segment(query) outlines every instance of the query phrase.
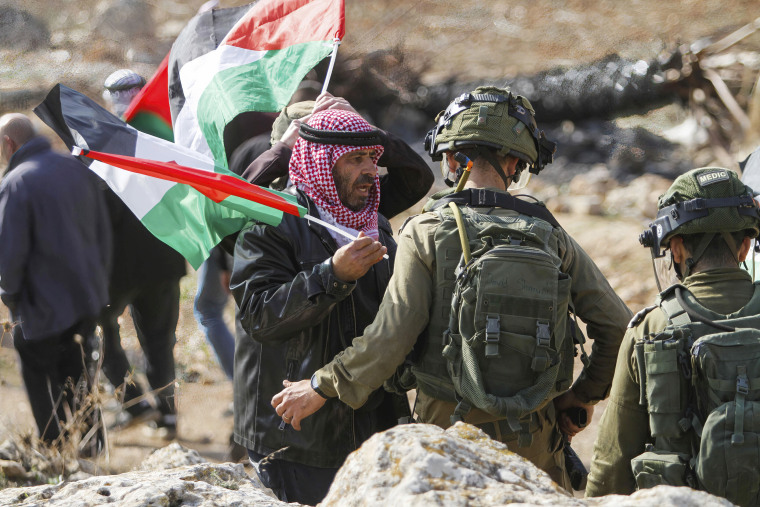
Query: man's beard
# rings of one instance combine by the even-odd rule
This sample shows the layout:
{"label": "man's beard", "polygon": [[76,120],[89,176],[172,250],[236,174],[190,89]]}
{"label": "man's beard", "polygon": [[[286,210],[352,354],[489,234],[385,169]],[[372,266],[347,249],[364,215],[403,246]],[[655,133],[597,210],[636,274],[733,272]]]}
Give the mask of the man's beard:
{"label": "man's beard", "polygon": [[352,196],[352,192],[355,186],[368,184],[373,186],[376,178],[367,174],[360,175],[357,179],[352,182],[345,178],[335,173],[335,181],[337,192],[342,204],[352,211],[357,212],[361,211],[366,205],[372,190],[370,189],[367,196]]}

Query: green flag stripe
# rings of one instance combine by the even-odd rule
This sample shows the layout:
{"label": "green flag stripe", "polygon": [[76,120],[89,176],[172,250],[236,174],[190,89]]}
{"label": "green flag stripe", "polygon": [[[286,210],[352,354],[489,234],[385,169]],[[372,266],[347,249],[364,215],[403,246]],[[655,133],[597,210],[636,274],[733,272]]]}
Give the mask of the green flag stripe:
{"label": "green flag stripe", "polygon": [[223,139],[224,126],[241,113],[248,111],[276,112],[282,109],[288,102],[307,72],[332,52],[332,47],[320,41],[303,43],[275,51],[268,51],[262,58],[250,63],[218,72],[203,92],[198,104],[197,116],[201,130],[216,161],[226,161]]}
{"label": "green flag stripe", "polygon": [[[208,256],[208,252],[225,237],[239,231],[251,219],[256,219],[272,225],[278,225],[282,217],[282,212],[241,198],[231,197],[217,204],[187,185],[177,184],[167,191],[161,200],[146,214],[141,218],[141,222],[157,237],[183,255],[196,270]],[[214,227],[207,226],[214,223]]]}

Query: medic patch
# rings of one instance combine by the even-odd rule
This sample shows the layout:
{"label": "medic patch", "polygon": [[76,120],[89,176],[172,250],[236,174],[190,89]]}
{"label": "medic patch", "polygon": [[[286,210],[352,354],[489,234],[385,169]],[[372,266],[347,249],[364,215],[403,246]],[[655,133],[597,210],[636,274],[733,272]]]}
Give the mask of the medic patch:
{"label": "medic patch", "polygon": [[718,170],[702,173],[697,176],[697,180],[698,184],[702,187],[708,186],[708,185],[722,181],[729,181],[729,176],[727,170]]}

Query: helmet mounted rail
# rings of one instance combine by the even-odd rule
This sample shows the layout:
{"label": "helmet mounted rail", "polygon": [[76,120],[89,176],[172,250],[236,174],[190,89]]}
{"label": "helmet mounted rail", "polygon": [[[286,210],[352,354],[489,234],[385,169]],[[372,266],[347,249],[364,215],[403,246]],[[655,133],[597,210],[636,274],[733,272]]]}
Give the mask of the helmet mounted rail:
{"label": "helmet mounted rail", "polygon": [[[452,121],[461,113],[471,108],[474,103],[481,102],[488,102],[496,104],[507,103],[507,114],[517,120],[527,128],[534,142],[537,155],[535,160],[530,160],[526,154],[512,150],[506,151],[529,165],[529,171],[534,174],[538,174],[547,164],[552,163],[554,154],[556,150],[556,143],[547,139],[543,131],[538,129],[533,112],[524,106],[510,91],[506,95],[491,93],[464,93],[452,101],[447,108],[439,115],[436,126],[427,133],[425,140],[424,148],[434,161],[442,160],[443,151],[472,148],[479,149],[482,155],[487,151],[480,148],[491,148],[495,150],[505,150],[506,146],[497,142],[475,139],[456,139],[436,142],[440,134],[452,125]],[[485,124],[487,115],[481,110],[478,117],[478,125]],[[489,161],[494,165],[494,160]],[[500,172],[500,168],[494,167]]]}

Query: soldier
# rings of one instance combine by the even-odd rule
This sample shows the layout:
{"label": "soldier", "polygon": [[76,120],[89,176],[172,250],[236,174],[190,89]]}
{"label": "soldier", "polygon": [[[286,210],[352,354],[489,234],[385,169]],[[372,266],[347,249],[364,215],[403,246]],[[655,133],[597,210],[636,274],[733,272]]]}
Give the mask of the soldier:
{"label": "soldier", "polygon": [[751,238],[758,235],[760,216],[750,188],[743,184],[734,172],[720,168],[698,168],[678,177],[667,192],[659,198],[657,220],[639,237],[643,245],[652,248],[653,258],[664,257],[668,249],[678,282],[659,294],[656,304],[639,312],[630,323],[620,350],[609,403],[602,417],[585,495],[628,494],[639,488],[665,484],[698,487],[742,505],[758,505],[759,472],[757,425],[752,426],[752,415],[760,390],[756,379],[760,374],[760,292],[746,271],[738,267],[750,250]]}
{"label": "soldier", "polygon": [[[536,126],[530,101],[501,88],[481,87],[456,99],[438,118],[438,125],[429,134],[425,146],[434,160],[441,159],[443,176],[453,183],[460,173],[470,175],[458,192],[445,191],[432,197],[424,213],[409,220],[400,233],[395,271],[374,322],[345,350],[307,380],[283,383],[286,389],[273,398],[272,406],[298,430],[303,419],[318,410],[328,400],[336,397],[353,408],[363,406],[369,393],[389,378],[411,351],[411,371],[416,378],[417,398],[415,409],[419,421],[447,427],[458,419],[474,424],[547,472],[560,486],[571,488],[564,464],[562,432],[571,436],[582,429],[562,412],[572,407],[584,408],[590,416],[594,404],[606,396],[613,376],[615,357],[630,313],[590,258],[560,226],[543,205],[513,197],[506,190],[520,188],[552,158],[555,147]],[[567,311],[571,307],[584,320],[595,343],[590,361],[571,389],[574,343],[582,339]],[[506,257],[488,266],[482,261],[500,252]],[[469,384],[465,378],[481,378],[481,383]],[[487,311],[476,301],[493,303]],[[463,373],[456,378],[449,376],[448,370]],[[462,362],[462,355],[477,359]],[[470,320],[458,319],[469,312]]]}

